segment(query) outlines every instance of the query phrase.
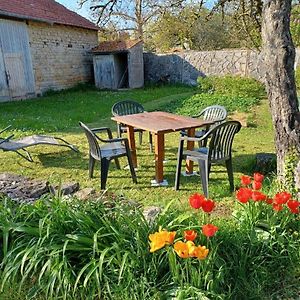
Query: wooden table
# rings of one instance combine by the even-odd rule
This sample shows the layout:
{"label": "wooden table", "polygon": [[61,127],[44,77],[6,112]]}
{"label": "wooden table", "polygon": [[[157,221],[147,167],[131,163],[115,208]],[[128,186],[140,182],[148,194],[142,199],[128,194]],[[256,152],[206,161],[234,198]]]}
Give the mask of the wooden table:
{"label": "wooden table", "polygon": [[[136,149],[134,135],[134,128],[142,129],[150,132],[154,135],[155,151],[155,177],[156,185],[167,185],[167,182],[163,178],[164,143],[164,134],[182,130],[187,130],[188,136],[194,136],[196,128],[213,124],[213,122],[194,118],[177,115],[165,112],[156,111],[154,112],[147,112],[129,115],[112,117],[111,119],[126,126],[127,126],[127,131],[130,149],[131,149],[132,158],[134,166],[137,167],[137,162]],[[186,165],[186,173],[190,174],[193,173],[193,161],[188,161]],[[194,142],[189,141],[187,144],[187,149],[191,150],[194,146]]]}

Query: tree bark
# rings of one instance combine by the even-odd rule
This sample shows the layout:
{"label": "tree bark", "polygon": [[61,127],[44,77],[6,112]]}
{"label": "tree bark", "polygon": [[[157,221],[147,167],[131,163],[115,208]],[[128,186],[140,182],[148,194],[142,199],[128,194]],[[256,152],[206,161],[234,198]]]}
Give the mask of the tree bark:
{"label": "tree bark", "polygon": [[291,0],[266,0],[264,3],[262,18],[262,49],[264,57],[264,61],[266,85],[275,134],[275,144],[277,156],[277,171],[278,177],[281,182],[285,182],[284,163],[292,148],[300,154],[300,137],[299,112],[295,81],[294,73],[295,51],[290,32],[290,24]]}

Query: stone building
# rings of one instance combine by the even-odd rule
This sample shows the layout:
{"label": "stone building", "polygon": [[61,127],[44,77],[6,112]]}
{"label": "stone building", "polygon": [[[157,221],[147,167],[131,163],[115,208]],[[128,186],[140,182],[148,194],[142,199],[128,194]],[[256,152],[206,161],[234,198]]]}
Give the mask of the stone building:
{"label": "stone building", "polygon": [[116,89],[125,88],[141,88],[144,84],[144,73],[143,50],[143,43],[139,40],[120,40],[116,41],[106,41],[102,42],[96,47],[92,49],[93,56],[95,83],[98,88]]}
{"label": "stone building", "polygon": [[9,0],[0,2],[0,102],[37,96],[50,89],[58,90],[73,86],[77,83],[90,81],[93,77],[92,57],[90,50],[98,44],[98,27],[86,19],[53,0]]}

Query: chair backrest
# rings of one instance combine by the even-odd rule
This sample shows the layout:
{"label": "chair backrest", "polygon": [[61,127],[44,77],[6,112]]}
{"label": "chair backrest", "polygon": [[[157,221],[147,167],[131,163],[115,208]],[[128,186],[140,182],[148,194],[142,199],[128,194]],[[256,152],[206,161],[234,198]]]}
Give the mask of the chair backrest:
{"label": "chair backrest", "polygon": [[139,103],[132,100],[124,100],[114,104],[112,108],[112,115],[115,116],[129,115],[132,114],[143,113],[144,111],[144,107]]}
{"label": "chair backrest", "polygon": [[237,121],[228,121],[220,124],[214,127],[211,131],[209,135],[210,139],[208,148],[209,148],[208,152],[208,156],[211,161],[223,160],[231,157],[232,145],[235,134],[240,131],[241,127],[241,123]]}
{"label": "chair backrest", "polygon": [[97,159],[100,159],[101,157],[101,153],[99,145],[97,139],[95,135],[92,131],[88,126],[81,122],[79,122],[80,127],[84,130],[86,136],[89,144],[89,148],[90,154],[91,156]]}
{"label": "chair backrest", "polygon": [[221,122],[225,120],[227,116],[227,112],[225,108],[225,107],[218,105],[212,105],[214,106],[209,106],[204,109],[200,112],[199,116],[202,116],[204,120],[214,121],[219,122]]}

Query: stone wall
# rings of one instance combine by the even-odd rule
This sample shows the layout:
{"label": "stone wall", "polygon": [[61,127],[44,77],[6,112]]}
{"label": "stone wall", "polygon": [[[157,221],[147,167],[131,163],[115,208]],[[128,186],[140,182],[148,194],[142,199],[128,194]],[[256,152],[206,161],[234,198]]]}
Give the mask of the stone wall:
{"label": "stone wall", "polygon": [[[264,67],[262,57],[258,51],[237,49],[232,49],[228,50],[208,51],[190,51],[167,54],[144,53],[145,82],[165,82],[182,83],[191,85],[195,85],[196,81],[199,76],[208,76],[212,75],[221,76],[229,74],[232,75],[238,75],[256,78],[260,81],[264,82]],[[298,64],[299,56],[299,49],[297,49],[296,61],[296,65]]]}
{"label": "stone wall", "polygon": [[36,93],[40,94],[50,89],[58,90],[73,86],[79,82],[86,82],[93,79],[93,74],[92,57],[89,50],[98,44],[98,36],[97,31],[72,26],[58,25],[51,25],[46,23],[29,21],[28,26],[29,36],[36,89]]}

